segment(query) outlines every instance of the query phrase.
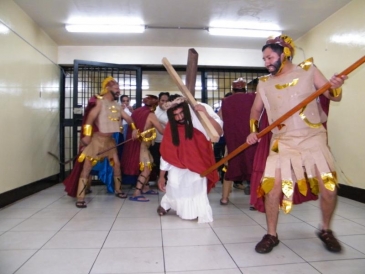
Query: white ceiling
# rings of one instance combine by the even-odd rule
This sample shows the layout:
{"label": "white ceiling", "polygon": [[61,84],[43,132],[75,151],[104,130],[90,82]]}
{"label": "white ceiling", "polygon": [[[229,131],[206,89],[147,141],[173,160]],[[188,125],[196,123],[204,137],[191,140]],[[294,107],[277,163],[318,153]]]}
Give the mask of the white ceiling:
{"label": "white ceiling", "polygon": [[[242,27],[244,23],[248,22],[252,28],[257,28],[258,24],[265,23],[276,24],[286,34],[296,39],[304,34],[351,1],[350,0],[218,0],[13,0],[60,46],[145,46],[200,47],[258,49],[263,45],[265,38],[245,38],[212,36],[204,29],[215,24],[220,24],[224,21],[228,22],[235,27]],[[81,18],[91,19],[95,23],[107,18],[106,23],[120,17],[127,18],[140,18],[148,27],[143,34],[104,34],[68,33],[64,27],[66,23],[72,23]],[[161,26],[165,29],[155,29]]]}

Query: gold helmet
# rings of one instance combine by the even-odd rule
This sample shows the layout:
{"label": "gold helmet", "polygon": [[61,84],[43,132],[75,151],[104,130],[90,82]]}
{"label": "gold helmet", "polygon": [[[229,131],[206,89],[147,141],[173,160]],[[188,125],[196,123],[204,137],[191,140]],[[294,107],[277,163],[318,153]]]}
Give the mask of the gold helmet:
{"label": "gold helmet", "polygon": [[116,82],[116,80],[111,76],[109,76],[105,78],[102,83],[102,88],[100,94],[100,95],[104,95],[108,92],[107,88],[106,88],[109,83],[113,81]]}
{"label": "gold helmet", "polygon": [[269,37],[266,43],[267,44],[278,44],[284,48],[283,51],[283,52],[287,59],[291,60],[294,56],[295,52],[295,45],[291,37],[290,37],[286,35],[281,35],[274,38],[275,37]]}

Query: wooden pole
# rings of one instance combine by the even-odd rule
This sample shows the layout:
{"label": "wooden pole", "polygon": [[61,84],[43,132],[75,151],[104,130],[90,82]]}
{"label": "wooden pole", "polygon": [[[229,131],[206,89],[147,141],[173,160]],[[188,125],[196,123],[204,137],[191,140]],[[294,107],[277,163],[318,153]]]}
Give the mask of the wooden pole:
{"label": "wooden pole", "polygon": [[188,56],[186,72],[186,84],[185,84],[188,90],[189,90],[193,97],[195,97],[195,89],[197,73],[198,61],[198,55],[197,51],[193,48],[190,48],[188,52]]}
{"label": "wooden pole", "polygon": [[[179,76],[168,60],[164,58],[163,57],[162,62],[167,71],[181,92],[182,92],[183,96],[187,98],[189,104],[193,107],[197,104],[196,100],[195,99],[187,88],[184,84]],[[218,142],[218,141],[220,137],[219,135],[213,126],[210,122],[207,116],[202,112],[195,112],[199,120],[202,124],[212,142]]]}
{"label": "wooden pole", "polygon": [[[316,98],[330,88],[331,84],[328,82],[319,89],[290,110],[280,117],[270,125],[258,133],[257,137],[260,138],[282,123],[287,119]],[[204,177],[211,172],[216,169],[229,160],[234,157],[245,149],[250,146],[247,142],[238,147],[232,152],[202,173],[199,176]],[[341,76],[347,75],[357,68],[365,62],[365,56],[364,56],[358,60],[349,67],[342,72],[337,75]]]}

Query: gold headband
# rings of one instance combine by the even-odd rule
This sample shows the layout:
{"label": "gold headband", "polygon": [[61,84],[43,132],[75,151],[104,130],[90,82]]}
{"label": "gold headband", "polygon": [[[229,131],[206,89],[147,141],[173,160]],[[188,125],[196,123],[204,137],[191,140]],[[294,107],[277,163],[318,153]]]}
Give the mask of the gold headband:
{"label": "gold headband", "polygon": [[286,35],[281,35],[274,38],[270,37],[267,41],[266,44],[278,44],[284,48],[284,53],[287,58],[291,57],[292,58],[294,56],[295,52],[295,45],[291,37],[290,37]]}

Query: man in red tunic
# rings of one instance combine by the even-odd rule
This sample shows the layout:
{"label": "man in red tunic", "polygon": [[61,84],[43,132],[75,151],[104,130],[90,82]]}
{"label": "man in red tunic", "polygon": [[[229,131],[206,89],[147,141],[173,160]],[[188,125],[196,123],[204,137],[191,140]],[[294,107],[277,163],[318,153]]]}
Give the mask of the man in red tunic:
{"label": "man in red tunic", "polygon": [[[147,202],[150,200],[143,196],[143,194],[152,195],[158,195],[158,192],[150,189],[148,183],[153,163],[153,159],[148,149],[151,144],[152,137],[146,136],[146,138],[140,138],[126,143],[123,152],[121,159],[122,173],[125,175],[138,175],[136,186],[133,196],[128,199],[139,202]],[[154,113],[155,108],[158,102],[158,97],[153,95],[147,95],[143,100],[144,106],[140,107],[133,111],[131,117],[135,123],[137,129],[141,133],[154,127],[163,135],[163,129]],[[127,140],[131,137],[129,131],[127,134]]]}
{"label": "man in red tunic", "polygon": [[[223,129],[228,151],[230,153],[243,144],[250,133],[249,123],[250,115],[250,111],[255,98],[255,93],[246,93],[246,84],[242,78],[240,78],[232,82],[232,91],[233,95],[225,98],[222,102],[222,109]],[[249,183],[251,177],[253,160],[257,146],[255,145],[249,147],[235,157],[228,161],[228,167],[224,177],[222,198],[220,202],[224,205],[228,204],[228,196],[230,192],[230,187],[233,181],[245,181]]]}

